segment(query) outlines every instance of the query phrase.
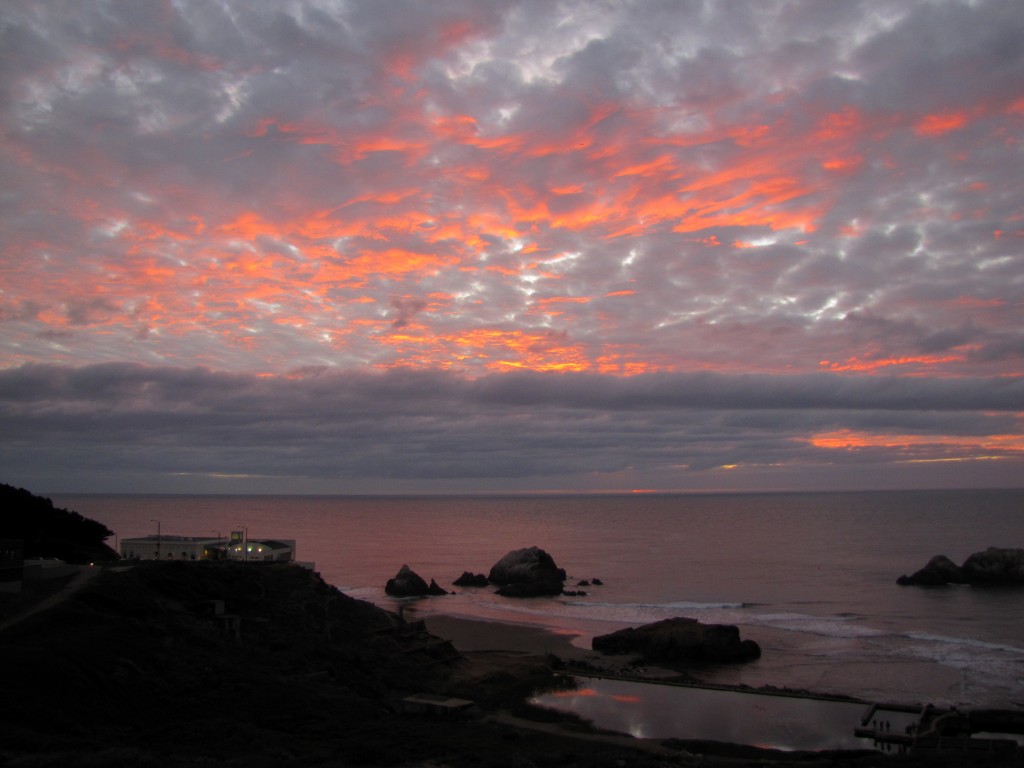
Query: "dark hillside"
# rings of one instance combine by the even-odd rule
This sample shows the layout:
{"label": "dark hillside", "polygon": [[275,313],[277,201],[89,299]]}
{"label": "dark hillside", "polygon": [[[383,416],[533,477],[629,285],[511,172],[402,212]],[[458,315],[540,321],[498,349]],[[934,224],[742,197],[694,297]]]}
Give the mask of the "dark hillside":
{"label": "dark hillside", "polygon": [[105,544],[105,540],[114,534],[106,526],[72,511],[55,507],[50,499],[34,495],[27,490],[0,483],[0,538],[24,540],[24,557],[57,557],[67,562],[80,564],[118,559],[117,553]]}
{"label": "dark hillside", "polygon": [[[98,750],[114,745],[190,760],[202,754],[221,761],[239,754],[288,751],[287,744],[313,740],[374,723],[386,716],[396,696],[440,687],[459,656],[449,644],[399,623],[394,615],[348,597],[300,566],[170,562],[107,569],[82,590],[55,607],[0,632],[0,679],[4,682],[0,706],[0,766],[4,750],[33,751],[46,744],[48,752]],[[213,601],[223,601],[225,613],[217,617]]]}

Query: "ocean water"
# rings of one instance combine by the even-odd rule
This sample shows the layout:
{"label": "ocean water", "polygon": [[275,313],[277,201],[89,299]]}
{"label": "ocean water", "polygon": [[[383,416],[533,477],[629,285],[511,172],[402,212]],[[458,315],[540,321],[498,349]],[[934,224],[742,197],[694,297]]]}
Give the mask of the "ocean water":
{"label": "ocean water", "polygon": [[[739,625],[742,635],[762,645],[762,659],[750,664],[705,669],[700,673],[710,682],[800,688],[879,701],[1024,708],[1024,589],[898,587],[896,577],[919,569],[934,554],[945,554],[957,562],[990,546],[1024,547],[1024,490],[770,494],[430,497],[146,496],[54,495],[54,503],[104,523],[122,538],[156,533],[158,519],[164,534],[206,536],[247,528],[251,538],[295,538],[299,560],[314,561],[323,578],[352,596],[427,617],[435,613],[535,624],[573,635],[583,648],[595,634],[675,616]],[[548,551],[569,574],[568,589],[581,579],[601,578],[603,586],[584,587],[587,596],[516,600],[496,596],[491,589],[458,589],[450,585],[464,570],[484,573],[509,550],[536,545]],[[399,602],[385,595],[383,585],[403,564],[458,594]]]}

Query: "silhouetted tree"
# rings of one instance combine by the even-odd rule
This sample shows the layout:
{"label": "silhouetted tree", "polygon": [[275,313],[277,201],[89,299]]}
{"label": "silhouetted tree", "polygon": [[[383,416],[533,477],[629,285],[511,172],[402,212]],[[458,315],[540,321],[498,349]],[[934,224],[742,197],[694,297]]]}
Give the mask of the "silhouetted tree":
{"label": "silhouetted tree", "polygon": [[117,559],[117,554],[105,544],[105,539],[114,533],[98,521],[89,519],[73,511],[55,507],[50,499],[35,495],[24,489],[0,483],[0,538],[20,539],[24,541],[24,556],[29,557],[58,557],[69,562],[85,562],[99,560]]}

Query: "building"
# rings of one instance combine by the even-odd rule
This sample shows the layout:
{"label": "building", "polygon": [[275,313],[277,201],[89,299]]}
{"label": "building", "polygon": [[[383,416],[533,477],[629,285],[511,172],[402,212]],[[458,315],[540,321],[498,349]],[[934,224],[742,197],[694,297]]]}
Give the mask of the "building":
{"label": "building", "polygon": [[230,544],[227,549],[227,558],[233,560],[267,562],[290,562],[295,560],[295,540],[265,539],[250,539],[246,541],[238,541]]}
{"label": "building", "polygon": [[164,535],[158,534],[135,538],[121,539],[120,544],[121,558],[145,560],[228,560],[262,562],[295,562],[296,541],[287,539],[255,539],[246,537],[242,531],[233,532],[229,538]]}

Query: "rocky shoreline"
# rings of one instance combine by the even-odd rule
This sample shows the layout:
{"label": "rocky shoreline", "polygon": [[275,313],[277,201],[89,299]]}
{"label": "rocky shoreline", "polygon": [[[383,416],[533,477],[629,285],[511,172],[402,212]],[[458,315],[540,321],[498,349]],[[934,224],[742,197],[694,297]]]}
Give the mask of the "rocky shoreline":
{"label": "rocky shoreline", "polygon": [[944,555],[937,555],[931,558],[925,566],[912,574],[900,576],[896,582],[902,586],[943,586],[951,584],[997,587],[1015,587],[1024,586],[1024,549],[990,547],[986,550],[971,554],[962,565],[958,565]]}
{"label": "rocky shoreline", "polygon": [[[599,733],[574,717],[529,706],[528,699],[536,692],[565,684],[565,674],[598,669],[609,675],[685,675],[681,671],[641,667],[633,657],[612,657],[575,647],[568,637],[537,628],[433,616],[413,622],[343,594],[299,566],[215,563],[144,563],[109,567],[52,607],[0,631],[0,672],[7,694],[0,702],[0,765],[182,766],[191,765],[345,766],[350,765],[516,766],[720,765],[761,765],[765,761],[812,764],[826,756],[768,752],[738,745],[650,742],[618,734]],[[468,721],[405,714],[403,698],[421,693],[472,700],[476,711]],[[843,753],[826,757],[830,765],[874,765],[878,755]]]}

